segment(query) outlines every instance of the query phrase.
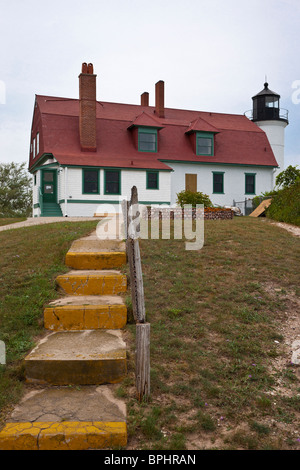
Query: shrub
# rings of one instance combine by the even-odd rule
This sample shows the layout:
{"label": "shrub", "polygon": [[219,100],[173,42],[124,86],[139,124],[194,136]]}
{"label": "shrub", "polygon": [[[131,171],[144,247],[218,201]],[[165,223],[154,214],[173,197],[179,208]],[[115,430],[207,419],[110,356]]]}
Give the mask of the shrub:
{"label": "shrub", "polygon": [[188,190],[184,190],[177,194],[177,204],[178,204],[182,207],[185,205],[191,205],[195,208],[197,204],[203,204],[205,208],[206,207],[212,207],[212,203],[208,195],[205,194],[201,192],[193,192]]}
{"label": "shrub", "polygon": [[300,181],[298,181],[291,186],[284,189],[279,190],[277,194],[274,196],[271,204],[267,211],[267,216],[275,220],[300,226]]}

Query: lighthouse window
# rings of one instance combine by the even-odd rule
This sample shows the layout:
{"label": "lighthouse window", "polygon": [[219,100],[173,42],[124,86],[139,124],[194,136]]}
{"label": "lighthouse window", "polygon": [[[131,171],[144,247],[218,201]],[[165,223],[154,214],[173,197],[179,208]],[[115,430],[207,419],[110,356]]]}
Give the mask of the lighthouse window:
{"label": "lighthouse window", "polygon": [[273,108],[278,108],[279,106],[279,102],[277,98],[271,97],[266,97],[265,103],[266,105],[266,107]]}

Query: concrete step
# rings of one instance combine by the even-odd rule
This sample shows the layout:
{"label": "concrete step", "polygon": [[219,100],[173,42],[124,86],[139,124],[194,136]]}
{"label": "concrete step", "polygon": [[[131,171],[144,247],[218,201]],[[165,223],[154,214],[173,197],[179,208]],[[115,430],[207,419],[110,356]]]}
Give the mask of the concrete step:
{"label": "concrete step", "polygon": [[50,303],[44,310],[44,327],[49,330],[55,331],[70,330],[114,329],[120,329],[124,328],[127,322],[127,309],[121,296],[68,296]]}
{"label": "concrete step", "polygon": [[127,288],[127,280],[126,276],[117,271],[111,270],[112,271],[98,270],[80,270],[78,271],[71,271],[68,273],[57,277],[56,281],[58,285],[66,294],[73,295],[117,295],[126,292]]}
{"label": "concrete step", "polygon": [[69,251],[66,255],[65,260],[65,264],[69,267],[74,269],[83,270],[95,270],[112,269],[119,268],[125,264],[126,264],[126,253],[121,251],[119,252],[73,252]]}
{"label": "concrete step", "polygon": [[88,330],[84,331],[63,331],[51,333],[41,340],[35,348],[29,353],[25,359],[25,366],[26,382],[33,383],[59,385],[70,385],[68,384],[86,385],[112,383],[118,383],[124,379],[126,375],[126,345],[122,338],[122,332],[119,330]]}
{"label": "concrete step", "polygon": [[99,387],[95,386],[73,387],[57,387],[34,389],[28,389],[23,399],[13,411],[8,419],[4,428],[0,433],[0,450],[83,450],[121,448],[126,446],[127,442],[126,407],[124,403],[116,398],[116,385],[103,385]]}
{"label": "concrete step", "polygon": [[126,246],[124,241],[116,239],[114,240],[102,240],[97,237],[97,235],[93,234],[92,235],[73,241],[69,251],[72,252],[126,252]]}

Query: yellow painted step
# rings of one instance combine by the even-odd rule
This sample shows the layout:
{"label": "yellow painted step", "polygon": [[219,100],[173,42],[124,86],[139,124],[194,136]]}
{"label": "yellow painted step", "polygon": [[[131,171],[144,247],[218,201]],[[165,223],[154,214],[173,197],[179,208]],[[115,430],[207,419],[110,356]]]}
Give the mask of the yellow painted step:
{"label": "yellow painted step", "polygon": [[[110,304],[101,303],[100,299],[96,305],[57,305],[49,306],[44,309],[44,327],[49,330],[55,331],[70,330],[82,330],[105,329],[120,329],[124,328],[127,322],[127,307],[123,304],[118,304],[114,303]],[[81,300],[81,296],[77,297]]]}
{"label": "yellow painted step", "polygon": [[125,275],[121,274],[117,271],[72,271],[68,273],[57,277],[56,281],[58,285],[66,294],[73,295],[115,295],[126,292],[127,288],[127,279]]}
{"label": "yellow painted step", "polygon": [[127,428],[125,422],[86,422],[40,422],[8,423],[0,433],[0,450],[80,450],[116,448],[126,446],[127,442]]}
{"label": "yellow painted step", "polygon": [[69,252],[66,254],[65,263],[68,267],[75,269],[82,270],[95,270],[112,269],[119,268],[126,263],[126,252],[120,251],[122,252]]}

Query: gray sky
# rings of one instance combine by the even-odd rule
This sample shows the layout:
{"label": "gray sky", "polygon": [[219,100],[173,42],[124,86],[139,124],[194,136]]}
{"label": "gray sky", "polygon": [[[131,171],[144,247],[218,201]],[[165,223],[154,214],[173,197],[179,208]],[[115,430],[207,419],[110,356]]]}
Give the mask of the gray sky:
{"label": "gray sky", "polygon": [[300,22],[300,0],[152,0],[45,0],[0,0],[0,163],[27,161],[32,117],[35,94],[78,98],[78,78],[82,62],[92,62],[97,76],[97,100],[139,104],[141,92],[148,91],[150,95],[150,105],[154,105],[154,87],[158,80],[165,80],[165,107],[241,114],[252,107],[252,96],[262,90],[266,75],[270,88],[281,95],[281,107],[289,110],[289,125],[286,129],[286,166],[300,164],[300,70],[299,66]]}

